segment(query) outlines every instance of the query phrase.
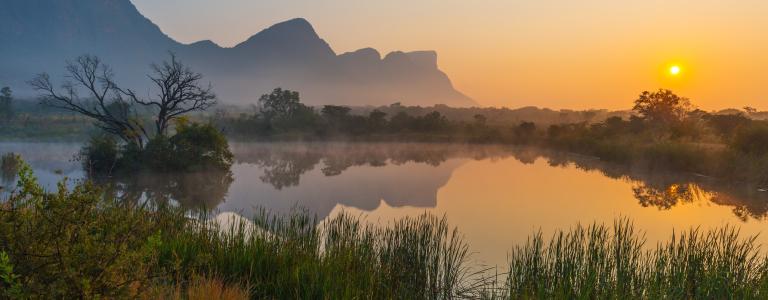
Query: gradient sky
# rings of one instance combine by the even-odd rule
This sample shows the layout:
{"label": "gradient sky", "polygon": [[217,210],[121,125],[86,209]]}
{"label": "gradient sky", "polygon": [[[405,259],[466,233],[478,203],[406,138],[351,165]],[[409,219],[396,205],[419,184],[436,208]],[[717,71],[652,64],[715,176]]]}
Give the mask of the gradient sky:
{"label": "gradient sky", "polygon": [[[556,108],[593,108],[626,109],[641,91],[668,88],[690,98],[695,105],[707,110],[748,105],[768,110],[768,1],[758,0],[713,1],[649,0],[546,0],[526,1],[504,0],[390,0],[384,1],[327,0],[131,0],[143,14],[158,24],[165,33],[182,42],[210,39],[223,46],[232,46],[274,23],[297,17],[307,18],[338,54],[366,47],[373,47],[384,53],[394,50],[438,50],[440,68],[450,76],[457,88],[485,106],[505,106],[516,107],[528,105]],[[676,77],[668,76],[667,70],[673,64],[679,64],[683,71]]]}

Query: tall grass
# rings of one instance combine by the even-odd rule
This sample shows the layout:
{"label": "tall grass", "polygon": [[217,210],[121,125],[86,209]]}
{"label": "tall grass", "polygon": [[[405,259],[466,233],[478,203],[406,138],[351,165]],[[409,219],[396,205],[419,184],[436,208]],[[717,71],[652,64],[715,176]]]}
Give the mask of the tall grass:
{"label": "tall grass", "polygon": [[32,176],[30,168],[22,163],[18,188],[0,203],[0,298],[149,298],[160,295],[173,298],[336,299],[440,299],[473,298],[491,299],[518,298],[597,299],[768,298],[768,260],[762,254],[754,237],[741,238],[735,226],[706,231],[695,229],[672,235],[670,240],[650,247],[643,234],[627,219],[616,220],[613,225],[595,224],[558,232],[546,241],[541,233],[533,234],[527,242],[511,249],[507,273],[490,274],[469,264],[469,246],[445,218],[426,214],[404,218],[385,224],[371,224],[361,217],[345,213],[321,222],[302,211],[280,215],[262,210],[252,221],[214,222],[207,216],[189,217],[188,213],[174,208],[120,203],[106,196],[95,186],[85,183],[70,189],[63,182],[56,193],[45,192]]}
{"label": "tall grass", "polygon": [[251,223],[240,221],[227,229],[208,222],[194,222],[164,245],[161,256],[161,264],[178,264],[183,272],[201,272],[205,274],[220,274],[229,280],[248,282],[252,288],[252,295],[257,298],[309,298],[318,299],[385,298],[449,299],[472,294],[473,273],[468,263],[468,246],[456,230],[449,227],[446,219],[426,214],[412,218],[404,218],[384,226],[375,226],[349,214],[343,213],[319,225],[305,213],[278,215],[263,212]]}
{"label": "tall grass", "polygon": [[545,241],[541,233],[534,235],[523,245],[514,248],[510,256],[509,273],[505,288],[509,298],[608,299],[628,298],[633,299],[716,299],[733,298],[744,299],[768,297],[768,261],[760,252],[754,237],[742,239],[735,227],[725,227],[705,232],[695,229],[679,234],[673,234],[670,240],[649,250],[645,246],[645,238],[627,218],[614,221],[613,227],[600,224],[577,226],[567,231],[558,231],[549,241]]}

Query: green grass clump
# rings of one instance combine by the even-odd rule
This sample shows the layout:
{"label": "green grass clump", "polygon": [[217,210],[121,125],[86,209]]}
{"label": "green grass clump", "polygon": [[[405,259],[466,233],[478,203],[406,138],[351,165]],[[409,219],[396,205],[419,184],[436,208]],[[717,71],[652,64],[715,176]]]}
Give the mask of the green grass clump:
{"label": "green grass clump", "polygon": [[252,295],[257,298],[330,299],[387,298],[448,299],[471,293],[471,271],[467,263],[468,247],[455,229],[450,229],[445,218],[440,218],[426,214],[418,217],[401,219],[388,226],[375,226],[345,213],[319,224],[305,213],[278,215],[262,212],[253,223],[237,222],[232,228],[224,228],[208,222],[192,222],[190,227],[163,245],[162,258],[164,264],[178,264],[184,273],[218,274],[231,281],[248,282],[252,287]]}
{"label": "green grass clump", "polygon": [[632,223],[625,218],[614,222],[612,227],[600,224],[588,226],[578,226],[570,230],[557,232],[547,243],[540,233],[531,237],[525,245],[516,247],[510,257],[509,274],[506,285],[506,294],[512,298],[603,299],[722,299],[726,298],[753,299],[765,298],[768,294],[768,260],[761,255],[754,238],[741,239],[736,228],[726,227],[706,232],[694,229],[681,234],[674,234],[668,242],[658,244],[653,250],[646,250],[644,235],[638,232]]}

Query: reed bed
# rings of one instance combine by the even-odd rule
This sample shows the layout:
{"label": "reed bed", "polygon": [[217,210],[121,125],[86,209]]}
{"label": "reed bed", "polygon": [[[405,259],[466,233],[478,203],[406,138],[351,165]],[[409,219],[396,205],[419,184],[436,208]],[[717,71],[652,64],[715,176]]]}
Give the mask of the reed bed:
{"label": "reed bed", "polygon": [[417,217],[405,218],[383,225],[367,223],[360,217],[344,213],[321,223],[303,212],[279,215],[263,211],[252,222],[234,221],[230,227],[224,228],[210,222],[191,222],[162,247],[160,263],[164,265],[176,265],[182,273],[193,272],[222,277],[229,281],[248,282],[253,298],[332,299],[385,299],[398,298],[421,299],[447,299],[472,297],[480,273],[471,268],[469,262],[469,247],[456,229],[449,226],[446,218],[425,214]]}
{"label": "reed bed", "polygon": [[675,299],[768,298],[768,262],[754,237],[741,237],[737,228],[729,226],[707,231],[695,229],[673,234],[667,242],[647,246],[644,234],[627,218],[618,219],[612,224],[579,225],[556,233],[546,240],[541,232],[532,235],[527,241],[511,250],[507,270],[477,268],[470,260],[470,247],[456,228],[450,226],[446,218],[427,214],[399,219],[386,224],[372,224],[362,217],[344,213],[320,222],[305,211],[277,215],[262,209],[253,220],[236,219],[231,222],[212,222],[209,216],[190,217],[189,213],[173,207],[123,203],[108,197],[94,185],[83,183],[69,190],[63,182],[56,193],[45,192],[34,178],[29,167],[22,163],[17,187],[0,204],[0,298],[145,298],[161,294],[184,298],[196,295],[203,297],[270,299]]}
{"label": "reed bed", "polygon": [[629,219],[624,218],[615,221],[612,226],[593,224],[589,226],[577,226],[569,230],[555,233],[549,241],[545,241],[541,233],[535,234],[524,244],[513,249],[510,256],[508,277],[504,289],[507,298],[608,299],[724,299],[728,298],[747,299],[759,299],[768,297],[768,260],[762,255],[754,237],[741,238],[736,227],[728,226],[704,232],[695,228],[681,233],[673,233],[669,241],[650,247],[645,247],[646,240]]}

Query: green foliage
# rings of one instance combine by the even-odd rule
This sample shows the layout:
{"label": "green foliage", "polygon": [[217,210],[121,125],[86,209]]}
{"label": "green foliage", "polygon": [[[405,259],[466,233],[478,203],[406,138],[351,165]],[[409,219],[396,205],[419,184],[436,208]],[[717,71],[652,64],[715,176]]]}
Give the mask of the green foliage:
{"label": "green foliage", "polygon": [[314,220],[301,212],[285,215],[272,215],[265,212],[255,218],[254,223],[237,221],[232,229],[200,224],[171,240],[163,256],[170,263],[178,260],[183,270],[195,270],[204,274],[223,274],[226,278],[248,282],[252,287],[253,298],[308,299],[446,299],[471,293],[467,262],[468,248],[455,230],[451,230],[445,219],[427,215],[399,220],[387,227],[376,227],[348,214],[341,214],[317,226]]}
{"label": "green foliage", "polygon": [[0,252],[8,254],[3,273],[8,273],[8,266],[13,266],[13,276],[5,278],[7,285],[9,280],[25,294],[45,298],[99,298],[126,297],[133,294],[153,278],[165,272],[157,267],[162,230],[170,222],[184,221],[183,214],[162,214],[102,197],[103,193],[98,188],[86,183],[80,184],[69,190],[66,182],[59,183],[57,192],[46,193],[33,176],[31,170],[26,164],[20,170],[18,188],[2,205],[0,212]]}
{"label": "green foliage", "polygon": [[171,149],[170,154],[173,156],[171,160],[175,170],[191,171],[210,170],[228,170],[232,164],[234,158],[229,148],[228,142],[222,133],[211,124],[202,124],[195,123],[191,124],[180,124],[176,129],[176,134],[169,139]]}
{"label": "green foliage", "polygon": [[580,225],[568,231],[556,232],[547,243],[540,233],[531,237],[525,245],[516,247],[510,255],[509,277],[506,286],[510,298],[547,299],[751,299],[763,299],[768,291],[768,260],[762,255],[753,237],[741,239],[736,228],[726,227],[706,232],[693,229],[679,235],[674,234],[670,240],[647,251],[644,234],[636,229],[630,221],[623,219],[614,222],[612,227],[597,223],[587,227]]}
{"label": "green foliage", "polygon": [[92,136],[88,143],[81,150],[79,155],[84,169],[90,173],[110,174],[114,170],[118,163],[119,150],[119,146],[115,138],[109,135],[102,134]]}
{"label": "green foliage", "polygon": [[229,148],[227,140],[220,131],[210,124],[187,123],[179,123],[176,127],[176,133],[169,138],[162,135],[158,135],[149,140],[143,148],[138,145],[131,143],[120,146],[112,136],[104,135],[93,136],[83,149],[80,155],[84,168],[93,175],[105,175],[116,174],[125,175],[143,170],[162,172],[173,172],[222,171],[228,171],[233,162],[233,156]]}
{"label": "green foliage", "polygon": [[14,299],[18,299],[25,298],[24,295],[23,288],[19,281],[19,275],[14,274],[13,270],[13,266],[7,253],[3,252],[0,252],[0,294],[3,298]]}

